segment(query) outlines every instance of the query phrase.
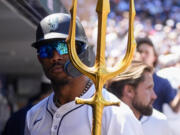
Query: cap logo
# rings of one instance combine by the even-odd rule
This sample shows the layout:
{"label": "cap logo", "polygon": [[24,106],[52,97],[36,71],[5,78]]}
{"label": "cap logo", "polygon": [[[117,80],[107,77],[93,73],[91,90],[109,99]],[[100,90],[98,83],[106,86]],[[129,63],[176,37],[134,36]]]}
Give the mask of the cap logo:
{"label": "cap logo", "polygon": [[57,29],[58,27],[58,18],[49,18],[48,23],[49,27],[49,31],[53,31]]}

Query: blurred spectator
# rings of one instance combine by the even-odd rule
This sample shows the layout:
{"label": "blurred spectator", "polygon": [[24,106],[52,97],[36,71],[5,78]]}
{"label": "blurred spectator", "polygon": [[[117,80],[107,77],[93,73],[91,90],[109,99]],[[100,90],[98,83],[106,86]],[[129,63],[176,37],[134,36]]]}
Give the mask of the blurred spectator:
{"label": "blurred spectator", "polygon": [[0,92],[0,135],[1,135],[1,134],[8,119],[10,115],[10,109],[6,98],[4,97],[3,96]]}
{"label": "blurred spectator", "polygon": [[[179,92],[180,88],[180,67],[177,67],[177,63],[176,66],[172,67],[173,66],[167,67],[162,69],[157,72],[158,75],[169,80],[174,88],[178,89]],[[167,116],[169,125],[173,132],[173,135],[180,135],[180,131],[179,127],[180,123],[180,112],[176,113],[172,111],[172,110],[169,106],[168,104],[164,104],[163,107],[163,113]]]}
{"label": "blurred spectator", "polygon": [[180,90],[180,68],[178,67],[166,67],[168,68],[164,68],[158,71],[157,74],[162,77],[169,80],[171,83],[173,87],[173,88],[178,89]]}
{"label": "blurred spectator", "polygon": [[11,108],[10,107],[7,99],[4,95],[6,94],[5,81],[4,75],[3,77],[1,74],[0,79],[0,135],[1,135],[2,132],[7,121],[10,116],[11,112]]}
{"label": "blurred spectator", "polygon": [[30,99],[28,105],[24,107],[18,111],[12,114],[12,115],[8,121],[5,128],[3,132],[3,135],[24,135],[25,119],[27,111],[35,104],[37,103],[49,95],[52,91],[51,84],[50,85],[50,80],[48,79],[44,76],[42,76],[40,92],[37,95]]}
{"label": "blurred spectator", "polygon": [[[162,112],[162,107],[164,103],[168,103],[174,112],[178,112],[180,109],[180,93],[179,93],[176,95],[177,90],[173,89],[170,83],[167,79],[162,78],[159,76],[154,72],[153,76],[154,84],[154,89],[157,96],[157,98],[154,103],[153,105],[154,107],[155,108]],[[147,64],[153,67],[155,67],[157,64],[157,58],[158,56],[155,50],[154,46],[152,42],[149,38],[137,38],[137,50],[140,54],[141,55],[140,59]]]}

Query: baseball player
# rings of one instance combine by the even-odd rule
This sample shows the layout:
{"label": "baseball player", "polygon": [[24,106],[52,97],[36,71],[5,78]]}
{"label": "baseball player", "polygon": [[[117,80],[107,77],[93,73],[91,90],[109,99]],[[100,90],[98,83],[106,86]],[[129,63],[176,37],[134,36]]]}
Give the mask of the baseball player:
{"label": "baseball player", "polygon": [[[37,57],[42,66],[44,71],[46,75],[51,81],[52,87],[54,92],[49,96],[33,107],[28,112],[26,118],[26,122],[25,135],[91,135],[92,123],[92,119],[93,115],[91,106],[87,105],[75,104],[75,97],[80,97],[86,99],[92,97],[95,92],[95,88],[91,81],[85,76],[79,73],[72,65],[69,59],[67,46],[66,39],[67,38],[70,24],[70,15],[62,13],[55,13],[57,14],[52,14],[44,18],[40,23],[37,29],[36,38],[36,42],[32,45],[37,51]],[[135,117],[133,113],[128,106],[121,102],[121,106],[109,106],[104,108],[102,122],[102,135],[143,135],[141,124],[139,122]],[[89,48],[87,43],[87,39],[83,28],[78,18],[76,21],[76,49],[79,56],[82,61],[88,65],[88,66],[92,64],[93,59],[88,56],[93,54]],[[103,89],[103,95],[106,100],[111,101],[119,101],[119,99],[105,89]]]}

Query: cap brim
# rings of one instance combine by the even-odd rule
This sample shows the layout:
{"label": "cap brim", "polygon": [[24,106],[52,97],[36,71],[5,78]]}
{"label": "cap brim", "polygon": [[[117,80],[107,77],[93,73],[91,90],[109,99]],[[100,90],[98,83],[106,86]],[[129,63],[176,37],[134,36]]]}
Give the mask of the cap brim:
{"label": "cap brim", "polygon": [[[32,43],[32,47],[37,48],[45,43],[52,42],[50,41],[61,40],[59,39],[64,40],[69,36],[67,34],[57,33],[47,33],[49,34],[45,34],[43,38],[36,42]],[[82,39],[76,38],[76,41],[83,42],[81,43],[85,43],[87,42],[80,40]]]}
{"label": "cap brim", "polygon": [[65,39],[69,36],[67,34],[57,33],[47,33],[49,34],[45,34],[43,38],[36,42],[32,43],[32,47],[37,48],[45,43],[56,40],[61,39]]}

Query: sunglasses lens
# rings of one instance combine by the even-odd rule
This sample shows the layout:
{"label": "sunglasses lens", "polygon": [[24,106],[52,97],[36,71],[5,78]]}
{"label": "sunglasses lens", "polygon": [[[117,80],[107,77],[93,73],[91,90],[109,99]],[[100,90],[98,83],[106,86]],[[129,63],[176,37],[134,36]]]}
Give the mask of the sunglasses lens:
{"label": "sunglasses lens", "polygon": [[49,45],[43,45],[45,46],[41,46],[38,50],[38,53],[41,59],[42,58],[51,58],[53,54],[53,48]]}
{"label": "sunglasses lens", "polygon": [[60,41],[54,43],[50,43],[46,45],[40,46],[40,47],[37,52],[39,53],[37,54],[41,57],[39,58],[52,58],[53,56],[53,52],[56,48],[56,51],[61,55],[68,54],[68,50],[67,45],[65,42],[58,42]]}
{"label": "sunglasses lens", "polygon": [[67,45],[65,42],[58,42],[56,48],[57,52],[61,55],[68,54],[68,50]]}

